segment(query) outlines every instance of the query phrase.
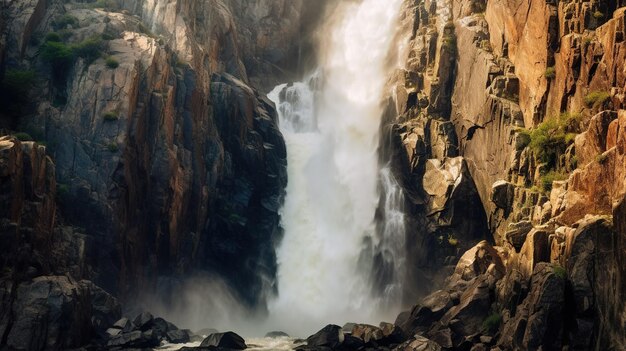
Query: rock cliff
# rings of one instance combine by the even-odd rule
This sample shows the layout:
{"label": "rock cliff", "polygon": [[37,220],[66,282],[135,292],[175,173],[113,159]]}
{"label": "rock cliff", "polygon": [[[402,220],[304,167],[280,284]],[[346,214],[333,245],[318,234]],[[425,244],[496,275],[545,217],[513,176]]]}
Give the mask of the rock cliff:
{"label": "rock cliff", "polygon": [[[624,29],[626,4],[619,1],[495,1],[473,0],[427,1],[407,2],[403,29],[409,39],[405,65],[391,80],[392,93],[385,124],[391,132],[391,151],[399,173],[404,175],[404,187],[417,207],[447,211],[466,223],[459,227],[433,221],[437,216],[427,215],[434,229],[410,233],[411,237],[432,236],[445,227],[461,250],[440,252],[448,263],[461,259],[439,292],[432,294],[408,312],[400,315],[396,324],[409,333],[427,336],[445,349],[499,350],[522,349],[621,349],[625,347],[624,289],[623,284],[624,231],[621,225],[625,187],[623,150],[624,88]],[[471,186],[462,192],[447,189],[444,179],[449,179],[450,169],[457,169]],[[465,268],[468,257],[487,257],[492,261],[473,265],[470,271]],[[488,238],[495,247],[485,242],[462,254],[480,238]],[[423,212],[420,208],[412,217],[423,222]],[[452,210],[474,208],[474,215]]]}
{"label": "rock cliff", "polygon": [[[144,293],[162,295],[175,291],[188,275],[213,274],[221,275],[245,306],[252,308],[263,307],[267,297],[275,292],[276,257],[275,246],[282,234],[278,214],[287,180],[285,144],[278,129],[274,106],[264,95],[275,83],[291,80],[300,68],[300,52],[308,46],[310,28],[324,3],[306,4],[302,1],[77,1],[29,0],[2,2],[0,20],[0,88],[1,95],[0,128],[16,137],[2,137],[2,260],[3,276],[1,344],[14,348],[61,349],[80,345],[93,334],[76,330],[77,338],[46,332],[31,341],[26,334],[14,336],[16,328],[30,328],[21,323],[53,313],[51,308],[80,310],[83,315],[50,317],[40,328],[57,327],[59,318],[74,326],[89,328],[84,322],[92,308],[89,298],[101,287],[128,302]],[[51,306],[42,301],[40,317],[21,314],[20,307],[42,297],[43,285],[50,286],[49,294],[62,297],[65,305]],[[301,22],[303,13],[312,18]]]}

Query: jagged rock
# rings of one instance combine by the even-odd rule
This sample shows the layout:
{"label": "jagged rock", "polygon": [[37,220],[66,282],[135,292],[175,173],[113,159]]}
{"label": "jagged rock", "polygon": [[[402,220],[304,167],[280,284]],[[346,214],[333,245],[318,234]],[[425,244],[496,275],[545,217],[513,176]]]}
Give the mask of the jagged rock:
{"label": "jagged rock", "polygon": [[142,332],[142,331],[137,330],[128,333],[124,333],[119,335],[112,338],[106,343],[109,348],[153,348],[159,346],[160,342],[156,334],[151,330],[146,331]]}
{"label": "jagged rock", "polygon": [[624,341],[623,336],[612,335],[614,327],[618,329],[626,323],[624,319],[611,314],[609,311],[623,303],[620,299],[620,292],[616,289],[615,282],[621,268],[614,257],[616,232],[607,218],[603,217],[590,217],[578,223],[578,228],[574,234],[569,249],[567,272],[571,285],[576,318],[576,326],[570,337],[578,345],[583,348],[589,348],[595,328],[590,326],[599,318],[606,326],[606,331],[602,331],[602,343],[608,347],[616,345]]}
{"label": "jagged rock", "polygon": [[200,346],[203,347],[217,347],[221,348],[238,350],[242,350],[247,348],[245,341],[242,337],[233,332],[227,332],[223,333],[215,333],[208,336],[203,340]]}
{"label": "jagged rock", "polygon": [[496,182],[492,185],[491,200],[498,208],[505,210],[508,214],[512,208],[515,190],[515,186],[508,182],[501,180]]}
{"label": "jagged rock", "polygon": [[134,326],[133,324],[128,318],[124,317],[117,321],[113,324],[113,328],[115,328],[119,329],[123,332],[126,333],[132,331],[133,328],[134,330]]}
{"label": "jagged rock", "polygon": [[406,342],[394,349],[394,351],[440,351],[443,349],[438,344],[428,339],[418,335],[416,335],[413,339]]}
{"label": "jagged rock", "polygon": [[366,345],[364,341],[361,338],[353,336],[349,334],[345,334],[344,336],[344,340],[339,348],[339,349],[348,351],[349,350],[359,350],[363,349]]}
{"label": "jagged rock", "polygon": [[[63,276],[42,276],[20,284],[16,287],[15,298],[10,306],[2,304],[2,317],[6,312],[12,311],[13,318],[11,324],[4,324],[4,318],[0,318],[0,329],[6,337],[6,346],[12,349],[40,349],[61,350],[81,346],[88,342],[100,330],[103,334],[111,324],[105,325],[106,321],[119,319],[120,313],[120,308],[115,299],[109,296],[114,306],[107,306],[108,310],[97,300],[98,294],[107,294],[101,291],[89,281],[75,281]],[[3,304],[7,300],[0,300]]]}
{"label": "jagged rock", "polygon": [[383,331],[379,328],[375,326],[364,324],[356,324],[353,329],[351,335],[355,337],[360,338],[365,344],[376,345],[381,341],[384,337]]}
{"label": "jagged rock", "polygon": [[384,339],[384,344],[398,344],[406,340],[403,330],[399,327],[391,323],[381,322],[379,326],[383,333]]}
{"label": "jagged rock", "polygon": [[549,243],[549,232],[545,229],[535,228],[528,233],[528,234],[520,252],[519,267],[520,272],[526,277],[529,277],[533,274],[534,268],[539,262],[549,262],[551,249]]}
{"label": "jagged rock", "polygon": [[586,131],[576,136],[575,143],[576,155],[579,166],[583,167],[592,162],[595,162],[597,157],[608,149],[607,146],[609,126],[617,117],[617,112],[613,111],[603,111],[593,117],[589,123]]}
{"label": "jagged rock", "polygon": [[135,318],[133,324],[142,331],[145,331],[151,328],[153,325],[154,318],[152,314],[148,312],[142,312]]}
{"label": "jagged rock", "polygon": [[307,338],[307,345],[310,347],[323,347],[336,348],[342,344],[345,337],[343,333],[342,328],[336,325],[327,325],[319,331],[312,335]]}
{"label": "jagged rock", "polygon": [[187,331],[181,330],[171,330],[166,332],[166,336],[167,340],[171,343],[185,343],[190,341],[190,337]]}
{"label": "jagged rock", "polygon": [[456,265],[454,273],[449,279],[450,282],[457,280],[469,281],[487,272],[490,266],[493,264],[495,268],[495,274],[499,277],[503,276],[506,270],[499,254],[487,241],[481,241],[481,242],[466,252],[465,252]]}
{"label": "jagged rock", "polygon": [[422,300],[421,304],[417,305],[409,312],[402,312],[397,318],[394,324],[404,331],[405,335],[413,335],[421,333],[424,333],[430,329],[434,322],[440,319],[453,305],[449,292],[438,290]]}
{"label": "jagged rock", "polygon": [[522,222],[513,223],[509,224],[508,230],[505,234],[505,238],[510,242],[517,251],[521,250],[524,243],[527,235],[533,227],[533,224],[529,221],[520,221]]}
{"label": "jagged rock", "polygon": [[[443,325],[451,325],[451,329],[455,335],[469,336],[473,335],[481,331],[483,322],[489,314],[491,303],[491,294],[488,280],[486,276],[479,276],[473,282],[461,296],[459,304],[451,308],[440,320]],[[453,346],[459,346],[457,343]]]}
{"label": "jagged rock", "polygon": [[565,273],[560,271],[548,263],[543,262],[537,264],[532,275],[530,292],[526,298],[517,308],[515,315],[506,322],[498,342],[498,346],[508,349],[515,349],[536,350],[540,348],[547,349],[557,349],[561,347],[563,322],[563,313],[565,293]]}

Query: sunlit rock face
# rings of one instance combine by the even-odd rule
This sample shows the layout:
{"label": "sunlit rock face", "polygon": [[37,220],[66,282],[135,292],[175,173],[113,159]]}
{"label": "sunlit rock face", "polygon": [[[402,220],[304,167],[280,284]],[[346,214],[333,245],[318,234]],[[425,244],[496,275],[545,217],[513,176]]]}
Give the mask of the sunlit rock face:
{"label": "sunlit rock face", "polygon": [[[79,270],[107,289],[128,297],[157,288],[171,291],[186,274],[203,269],[221,274],[247,306],[263,305],[267,294],[273,294],[276,265],[274,248],[281,236],[278,213],[286,183],[286,153],[273,105],[263,97],[268,87],[298,70],[300,47],[307,47],[308,36],[300,18],[303,12],[315,18],[324,3],[304,6],[302,1],[190,1],[113,1],[102,6],[78,2],[18,1],[3,5],[1,28],[14,28],[1,38],[2,71],[34,61],[45,34],[54,31],[64,31],[64,40],[70,44],[102,36],[101,49],[116,61],[114,68],[103,59],[76,59],[63,77],[46,86],[37,86],[38,95],[28,107],[32,118],[21,120],[21,127],[48,144],[48,154],[54,158],[59,194],[60,215],[70,224],[87,233],[86,248],[90,253]],[[56,23],[64,18],[72,21],[59,27]]]}

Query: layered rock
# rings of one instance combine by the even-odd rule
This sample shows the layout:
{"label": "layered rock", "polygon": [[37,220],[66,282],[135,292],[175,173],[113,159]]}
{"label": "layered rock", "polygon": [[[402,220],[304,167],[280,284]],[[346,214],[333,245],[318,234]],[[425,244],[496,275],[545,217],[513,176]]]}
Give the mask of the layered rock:
{"label": "layered rock", "polygon": [[[286,182],[285,145],[277,128],[274,106],[251,86],[264,90],[298,69],[297,48],[306,44],[300,14],[323,6],[294,1],[260,1],[253,4],[239,1],[195,2],[136,1],[126,0],[93,5],[79,2],[12,1],[2,24],[15,29],[2,36],[10,67],[35,67],[42,76],[48,76],[48,67],[36,61],[39,42],[29,39],[57,30],[70,48],[96,38],[100,43],[98,48],[112,59],[78,57],[65,74],[35,88],[39,96],[34,116],[21,119],[20,125],[38,140],[45,140],[56,165],[61,213],[67,222],[85,229],[59,230],[60,237],[76,231],[76,236],[99,249],[83,264],[80,258],[72,264],[109,290],[128,296],[136,295],[138,287],[154,286],[159,276],[169,290],[180,283],[166,277],[204,270],[222,273],[250,307],[262,303],[273,288],[276,268],[274,246],[281,236],[278,214]],[[227,267],[221,264],[225,258],[237,264]]]}

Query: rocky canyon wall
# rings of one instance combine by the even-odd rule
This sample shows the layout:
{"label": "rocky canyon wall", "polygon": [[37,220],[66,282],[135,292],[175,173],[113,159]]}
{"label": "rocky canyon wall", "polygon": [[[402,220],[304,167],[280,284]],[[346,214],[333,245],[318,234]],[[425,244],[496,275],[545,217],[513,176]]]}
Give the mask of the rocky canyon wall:
{"label": "rocky canyon wall", "polygon": [[[392,153],[417,212],[412,217],[423,222],[423,209],[443,208],[443,212],[426,212],[433,229],[415,229],[409,238],[439,236],[444,228],[448,234],[441,246],[458,248],[454,251],[432,246],[428,252],[439,252],[447,263],[457,262],[452,275],[445,280],[443,287],[397,318],[398,327],[429,337],[444,348],[505,350],[514,349],[621,349],[625,347],[624,288],[623,281],[624,231],[621,225],[625,190],[623,151],[619,141],[623,139],[624,93],[624,45],[625,4],[618,1],[486,1],[480,0],[428,1],[408,2],[404,28],[410,39],[404,66],[392,80],[392,97],[386,122],[391,134]],[[471,186],[461,193],[456,183],[446,186],[441,179],[457,179],[450,170],[457,170]],[[465,224],[457,228],[439,220],[446,211]],[[436,272],[441,266],[426,268]]]}

